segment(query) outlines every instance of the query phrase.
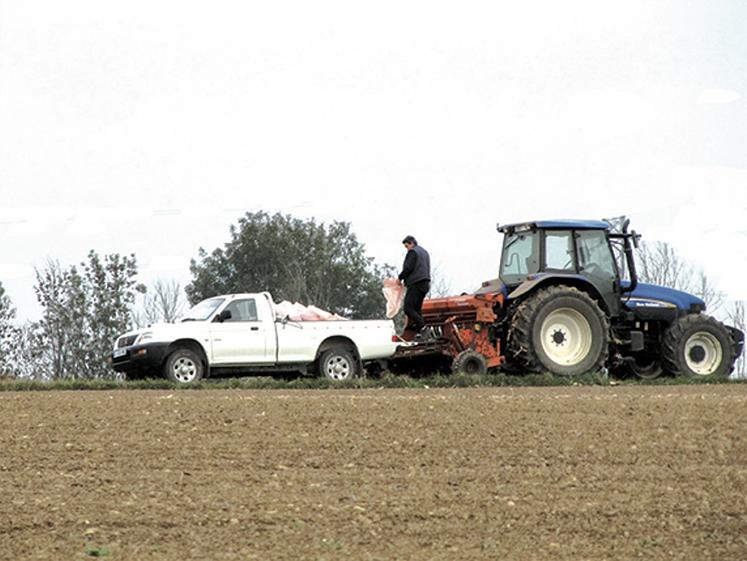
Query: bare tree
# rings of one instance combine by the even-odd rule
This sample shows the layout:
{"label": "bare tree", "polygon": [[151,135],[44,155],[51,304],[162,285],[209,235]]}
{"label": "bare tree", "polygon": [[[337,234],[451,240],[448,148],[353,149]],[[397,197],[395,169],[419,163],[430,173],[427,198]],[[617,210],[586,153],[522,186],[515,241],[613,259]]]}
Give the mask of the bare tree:
{"label": "bare tree", "polygon": [[451,286],[443,272],[443,270],[440,264],[435,264],[431,270],[431,278],[429,298],[436,298],[448,296],[452,294],[452,290]]}
{"label": "bare tree", "polygon": [[[729,319],[736,328],[741,330],[744,333],[747,329],[747,303],[743,300],[733,302],[728,315]],[[735,363],[734,373],[731,375],[737,378],[747,378],[747,358],[745,355],[744,349],[742,353]]]}
{"label": "bare tree", "polygon": [[723,305],[725,298],[725,294],[714,286],[702,270],[697,270],[691,288],[692,293],[702,299],[707,305],[708,310],[712,314],[719,309]]}
{"label": "bare tree", "polygon": [[724,293],[718,290],[711,282],[702,269],[696,268],[686,262],[667,242],[642,242],[636,252],[636,266],[639,280],[643,282],[676,289],[691,293],[702,299],[710,312],[716,311],[724,303]]}
{"label": "bare tree", "polygon": [[166,281],[158,278],[144,294],[140,308],[135,314],[135,323],[141,327],[147,325],[159,322],[173,323],[183,315],[186,305],[186,296],[180,284],[173,280]]}
{"label": "bare tree", "polygon": [[653,284],[682,290],[686,290],[690,288],[693,274],[692,269],[676,252],[667,242],[642,242],[637,251],[636,265],[638,274],[641,281]]}

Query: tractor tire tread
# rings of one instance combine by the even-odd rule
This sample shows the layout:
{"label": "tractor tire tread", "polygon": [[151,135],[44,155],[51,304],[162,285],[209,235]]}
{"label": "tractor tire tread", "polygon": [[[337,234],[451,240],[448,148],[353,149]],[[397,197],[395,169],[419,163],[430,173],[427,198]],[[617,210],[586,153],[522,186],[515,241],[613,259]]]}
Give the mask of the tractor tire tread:
{"label": "tractor tire tread", "polygon": [[662,339],[662,364],[665,372],[674,376],[691,376],[679,355],[679,346],[693,327],[708,327],[722,333],[727,348],[723,349],[726,356],[728,350],[729,366],[726,370],[722,368],[707,377],[711,378],[726,377],[732,372],[735,359],[735,350],[731,336],[724,324],[710,316],[702,314],[689,314],[674,321],[670,327],[666,330]]}

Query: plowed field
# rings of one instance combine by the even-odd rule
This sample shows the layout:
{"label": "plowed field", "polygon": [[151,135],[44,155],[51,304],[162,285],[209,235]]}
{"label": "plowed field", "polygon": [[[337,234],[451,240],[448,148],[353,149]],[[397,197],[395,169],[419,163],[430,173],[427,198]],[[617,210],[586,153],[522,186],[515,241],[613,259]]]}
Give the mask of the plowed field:
{"label": "plowed field", "polygon": [[94,558],[145,560],[405,559],[430,560],[489,559],[532,560],[630,559],[747,560],[747,385],[708,386],[457,389],[444,390],[27,392],[0,394],[0,559],[81,560]]}

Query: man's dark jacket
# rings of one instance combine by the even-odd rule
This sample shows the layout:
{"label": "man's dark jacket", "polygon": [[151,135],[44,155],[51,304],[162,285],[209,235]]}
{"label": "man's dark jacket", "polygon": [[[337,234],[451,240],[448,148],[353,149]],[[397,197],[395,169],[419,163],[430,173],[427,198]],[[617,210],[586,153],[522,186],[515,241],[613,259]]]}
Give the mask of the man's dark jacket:
{"label": "man's dark jacket", "polygon": [[403,269],[398,278],[404,281],[405,285],[409,286],[422,281],[430,281],[430,258],[428,252],[417,244],[407,252],[403,266]]}

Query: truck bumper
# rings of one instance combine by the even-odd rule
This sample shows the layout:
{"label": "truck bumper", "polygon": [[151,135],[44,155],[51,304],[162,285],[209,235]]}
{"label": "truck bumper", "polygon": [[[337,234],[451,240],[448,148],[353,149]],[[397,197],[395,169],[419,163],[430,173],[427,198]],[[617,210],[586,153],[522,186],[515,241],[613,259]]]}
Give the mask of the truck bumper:
{"label": "truck bumper", "polygon": [[160,374],[161,369],[170,343],[149,343],[151,344],[136,345],[120,349],[116,349],[110,356],[111,364],[113,369],[118,372],[123,372],[127,374]]}

